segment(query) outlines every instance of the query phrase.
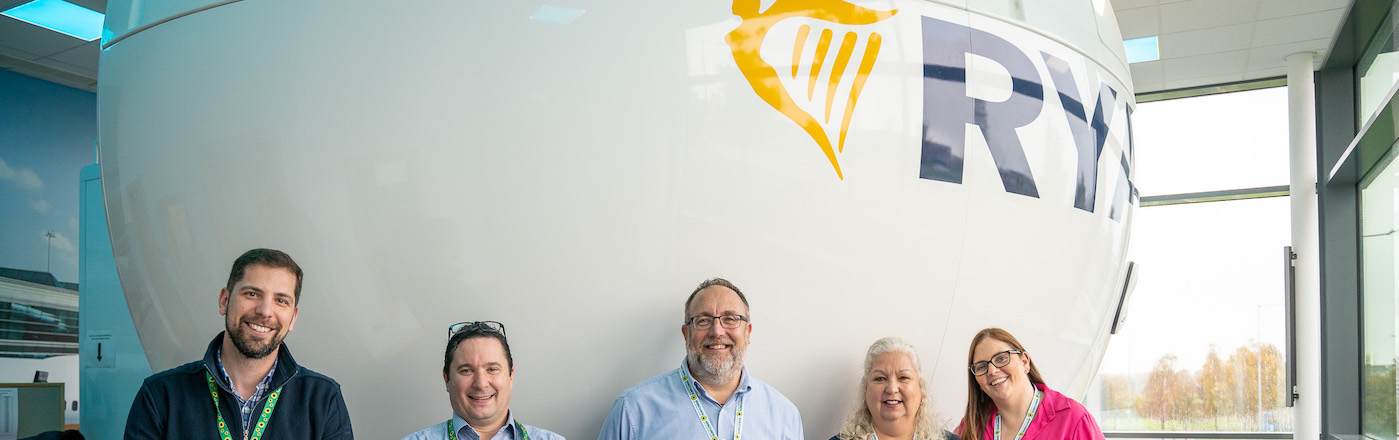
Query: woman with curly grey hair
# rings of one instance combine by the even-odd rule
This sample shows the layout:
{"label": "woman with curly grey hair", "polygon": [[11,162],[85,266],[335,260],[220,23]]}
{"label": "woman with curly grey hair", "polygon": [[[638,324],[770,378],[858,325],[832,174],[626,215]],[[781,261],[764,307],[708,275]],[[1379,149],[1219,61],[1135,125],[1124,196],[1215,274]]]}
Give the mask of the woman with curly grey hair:
{"label": "woman with curly grey hair", "polygon": [[870,345],[864,361],[864,374],[860,380],[857,401],[842,425],[840,432],[830,440],[958,440],[956,436],[944,430],[931,400],[925,392],[927,386],[922,374],[921,362],[913,345],[906,340],[896,337],[885,337]]}

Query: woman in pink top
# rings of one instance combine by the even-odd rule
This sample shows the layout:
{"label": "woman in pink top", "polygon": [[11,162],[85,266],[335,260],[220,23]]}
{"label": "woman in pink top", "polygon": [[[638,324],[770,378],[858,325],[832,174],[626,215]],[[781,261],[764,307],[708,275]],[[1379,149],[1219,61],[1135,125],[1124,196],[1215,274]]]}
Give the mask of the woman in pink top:
{"label": "woman in pink top", "polygon": [[989,328],[981,331],[973,338],[969,352],[968,399],[966,413],[956,433],[966,440],[1098,440],[1105,438],[1093,418],[1081,404],[1047,387],[1027,351],[1013,335],[999,328]]}

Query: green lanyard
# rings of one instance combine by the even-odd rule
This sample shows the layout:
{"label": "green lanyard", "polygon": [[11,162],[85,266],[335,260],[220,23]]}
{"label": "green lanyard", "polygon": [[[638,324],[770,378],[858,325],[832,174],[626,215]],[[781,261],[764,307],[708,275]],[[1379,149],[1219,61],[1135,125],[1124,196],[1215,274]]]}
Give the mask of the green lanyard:
{"label": "green lanyard", "polygon": [[[1024,436],[1029,425],[1035,416],[1041,400],[1041,395],[1040,390],[1036,389],[1034,397],[1015,439],[1019,440]],[[993,440],[1000,440],[1001,428],[1001,418],[999,414],[995,417],[995,436]]]}
{"label": "green lanyard", "polygon": [[[453,419],[449,419],[447,422],[447,436],[449,440],[458,440],[454,426]],[[529,440],[528,434],[523,425],[517,420],[514,423],[518,431],[523,436],[523,440]]]}
{"label": "green lanyard", "polygon": [[[259,440],[265,429],[278,399],[282,388],[280,386],[268,396],[263,410],[253,431],[249,440]],[[215,412],[218,416],[218,428],[222,440],[232,440],[231,434],[226,423],[222,417],[219,402],[219,393],[212,374],[206,371],[206,377],[209,389],[213,399]]]}
{"label": "green lanyard", "polygon": [[[677,369],[677,373],[688,391],[690,400],[696,412],[698,417],[712,440],[719,440],[717,432],[701,409],[696,389],[681,369]],[[738,401],[738,406],[735,418],[734,435],[735,440],[739,440],[742,427],[743,403],[746,396],[740,395]]]}

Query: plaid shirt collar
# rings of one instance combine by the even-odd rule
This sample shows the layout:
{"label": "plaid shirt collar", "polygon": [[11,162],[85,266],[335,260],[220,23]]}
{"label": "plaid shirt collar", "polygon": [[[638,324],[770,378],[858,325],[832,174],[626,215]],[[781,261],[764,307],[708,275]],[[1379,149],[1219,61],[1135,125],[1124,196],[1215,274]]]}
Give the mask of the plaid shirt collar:
{"label": "plaid shirt collar", "polygon": [[[274,356],[274,363],[266,376],[259,382],[250,398],[245,401],[236,390],[232,393],[236,399],[237,405],[240,409],[241,421],[241,425],[243,429],[243,439],[248,439],[251,431],[249,427],[252,414],[259,410],[253,405],[262,400],[266,393],[276,369],[277,361]],[[217,363],[225,381],[229,384],[230,388],[233,388],[233,383],[221,361],[221,353],[222,347],[220,346],[215,357]]]}

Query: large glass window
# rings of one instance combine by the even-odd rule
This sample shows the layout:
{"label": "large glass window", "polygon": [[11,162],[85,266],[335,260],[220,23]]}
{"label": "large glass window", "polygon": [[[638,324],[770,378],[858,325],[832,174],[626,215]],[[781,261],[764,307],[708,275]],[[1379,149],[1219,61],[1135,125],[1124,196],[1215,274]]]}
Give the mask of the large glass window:
{"label": "large glass window", "polygon": [[1361,184],[1362,313],[1362,430],[1369,438],[1384,439],[1396,439],[1396,424],[1399,414],[1396,410],[1396,397],[1399,393],[1399,384],[1396,380],[1396,354],[1399,344],[1396,340],[1399,322],[1396,318],[1396,285],[1396,270],[1395,247],[1398,239],[1399,197],[1399,167],[1394,164],[1395,153],[1393,149],[1387,158],[1376,166]]}
{"label": "large glass window", "polygon": [[1394,10],[1399,7],[1399,3],[1394,3],[1390,12],[1366,48],[1356,67],[1358,87],[1358,108],[1359,123],[1363,124],[1371,118],[1380,105],[1384,103],[1389,91],[1399,79],[1399,33],[1395,33],[1397,24]]}
{"label": "large glass window", "polygon": [[[1112,340],[1085,402],[1105,431],[1290,432],[1293,412],[1284,402],[1285,368],[1283,249],[1290,240],[1289,200],[1277,189],[1288,184],[1286,88],[1267,89],[1140,104],[1134,114],[1137,178],[1143,204],[1136,214],[1129,257],[1139,265],[1140,273],[1124,327]],[[1190,202],[1202,199],[1218,200],[1221,193],[1226,201]]]}
{"label": "large glass window", "polygon": [[[1143,197],[1285,185],[1289,183],[1287,109],[1286,87],[1273,88],[1139,104],[1133,115],[1134,143],[1136,158],[1134,181]],[[1150,209],[1142,209],[1142,213],[1149,215]],[[1142,234],[1133,233],[1134,240]]]}
{"label": "large glass window", "polygon": [[78,315],[77,311],[0,300],[0,357],[34,357],[38,358],[66,354],[76,354],[78,341]]}

